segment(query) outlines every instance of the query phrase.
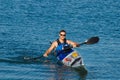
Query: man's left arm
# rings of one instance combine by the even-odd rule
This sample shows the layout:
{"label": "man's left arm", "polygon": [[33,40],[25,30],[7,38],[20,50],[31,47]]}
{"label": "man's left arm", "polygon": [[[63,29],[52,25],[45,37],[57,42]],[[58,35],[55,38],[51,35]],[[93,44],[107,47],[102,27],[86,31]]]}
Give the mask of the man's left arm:
{"label": "man's left arm", "polygon": [[66,41],[68,42],[68,44],[72,45],[73,49],[75,47],[80,47],[80,44],[77,43],[70,40]]}

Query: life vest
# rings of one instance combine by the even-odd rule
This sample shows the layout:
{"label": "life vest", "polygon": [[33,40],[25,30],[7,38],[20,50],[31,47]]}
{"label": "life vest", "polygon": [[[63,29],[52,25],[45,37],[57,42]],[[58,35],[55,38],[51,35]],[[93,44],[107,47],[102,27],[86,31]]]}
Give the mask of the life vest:
{"label": "life vest", "polygon": [[69,53],[73,51],[70,47],[70,46],[66,41],[66,40],[65,38],[63,43],[62,43],[58,40],[60,39],[55,40],[57,41],[58,45],[56,48],[55,53],[56,51],[56,55],[58,59],[59,60],[63,60]]}

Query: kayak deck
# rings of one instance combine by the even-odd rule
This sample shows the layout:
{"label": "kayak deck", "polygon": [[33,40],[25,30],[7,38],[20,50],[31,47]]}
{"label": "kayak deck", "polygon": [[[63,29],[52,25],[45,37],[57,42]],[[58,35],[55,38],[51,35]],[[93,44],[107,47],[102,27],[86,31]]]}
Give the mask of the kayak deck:
{"label": "kayak deck", "polygon": [[64,65],[72,67],[79,67],[83,65],[84,65],[83,62],[82,58],[77,51],[73,50],[70,54],[65,57],[62,61]]}

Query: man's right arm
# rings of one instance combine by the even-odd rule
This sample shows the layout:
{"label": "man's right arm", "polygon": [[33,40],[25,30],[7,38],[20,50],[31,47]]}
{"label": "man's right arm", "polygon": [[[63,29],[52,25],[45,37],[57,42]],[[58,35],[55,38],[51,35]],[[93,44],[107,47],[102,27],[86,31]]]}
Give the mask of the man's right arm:
{"label": "man's right arm", "polygon": [[55,44],[57,43],[53,42],[49,48],[48,47],[48,51],[47,49],[46,51],[43,55],[44,57],[48,57],[48,56],[55,47]]}

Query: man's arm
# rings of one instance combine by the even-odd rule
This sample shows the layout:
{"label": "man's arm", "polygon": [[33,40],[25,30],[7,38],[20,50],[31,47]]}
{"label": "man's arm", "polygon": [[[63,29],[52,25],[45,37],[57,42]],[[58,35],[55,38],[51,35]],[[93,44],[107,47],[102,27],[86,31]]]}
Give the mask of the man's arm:
{"label": "man's arm", "polygon": [[72,45],[72,47],[80,47],[80,44],[77,43],[70,40],[67,40],[68,44]]}
{"label": "man's arm", "polygon": [[43,55],[44,57],[48,57],[48,56],[55,47],[55,44],[57,43],[53,42],[49,48],[48,47],[48,51],[47,49],[46,51]]}

